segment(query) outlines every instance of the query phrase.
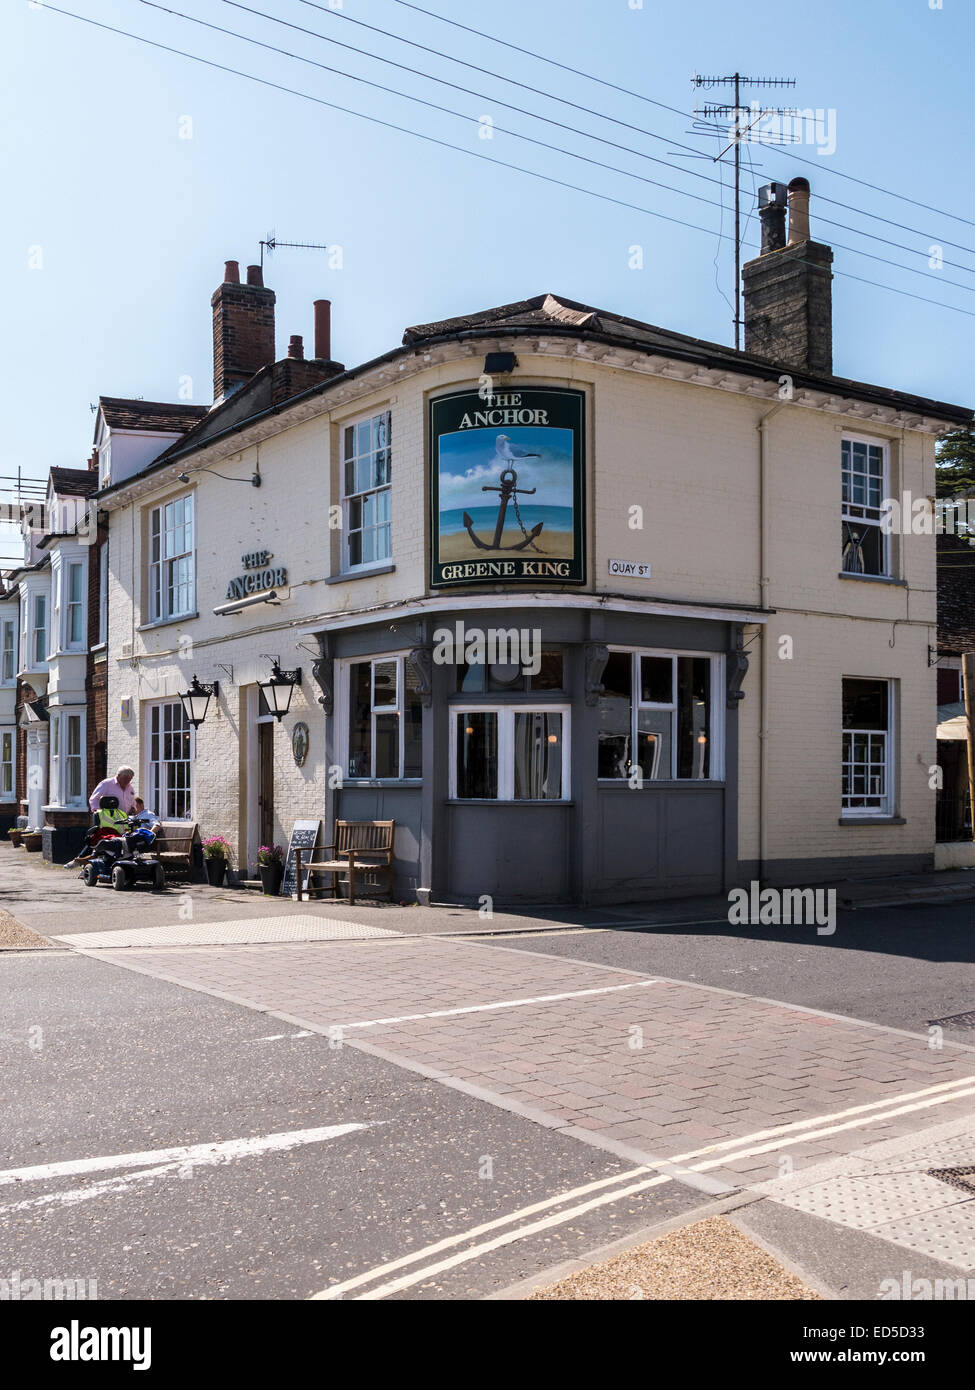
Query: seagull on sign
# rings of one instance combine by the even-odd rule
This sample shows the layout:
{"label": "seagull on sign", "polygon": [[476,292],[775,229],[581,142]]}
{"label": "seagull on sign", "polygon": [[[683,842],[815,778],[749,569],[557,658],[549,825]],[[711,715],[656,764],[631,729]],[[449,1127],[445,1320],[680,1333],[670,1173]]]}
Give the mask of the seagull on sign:
{"label": "seagull on sign", "polygon": [[508,462],[534,457],[539,458],[540,454],[522,449],[519,445],[512,444],[508,436],[504,434],[499,434],[496,441],[496,456]]}

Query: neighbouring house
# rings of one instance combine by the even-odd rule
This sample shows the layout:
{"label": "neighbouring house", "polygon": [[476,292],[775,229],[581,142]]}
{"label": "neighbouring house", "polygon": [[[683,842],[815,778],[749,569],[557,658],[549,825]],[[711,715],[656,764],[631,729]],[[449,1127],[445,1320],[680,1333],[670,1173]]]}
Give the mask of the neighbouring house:
{"label": "neighbouring house", "polygon": [[719,890],[757,878],[781,884],[924,869],[934,864],[935,674],[927,659],[936,634],[934,538],[882,526],[885,500],[934,495],[936,436],[971,421],[971,410],[833,374],[830,248],[810,239],[808,183],[762,189],[762,253],[744,268],[745,351],[738,351],[550,294],[409,328],[391,351],[347,370],[331,359],[327,304],[317,302],[315,359],[305,363],[300,339],[276,362],[273,295],[253,266],[244,285],[232,261],[213,297],[214,406],[153,457],[120,464],[114,441],[96,501],[108,524],[108,765],[130,762],[159,813],[227,836],[246,875],[262,842],[286,842],[296,819],[319,823],[326,843],[337,819],[395,819],[395,893],[414,900],[608,902]]}
{"label": "neighbouring house", "polygon": [[975,651],[975,546],[963,535],[948,533],[937,536],[938,579],[937,672],[937,751],[942,783],[937,795],[937,859],[947,867],[975,864],[967,752],[967,725],[962,682],[962,655]]}

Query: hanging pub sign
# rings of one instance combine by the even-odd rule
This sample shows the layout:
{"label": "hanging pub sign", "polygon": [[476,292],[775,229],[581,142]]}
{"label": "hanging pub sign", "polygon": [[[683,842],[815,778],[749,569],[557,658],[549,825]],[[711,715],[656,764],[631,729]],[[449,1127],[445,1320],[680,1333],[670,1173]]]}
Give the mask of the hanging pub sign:
{"label": "hanging pub sign", "polygon": [[584,393],[568,389],[523,387],[483,395],[474,389],[434,399],[431,404],[431,586],[436,587],[470,584],[580,584],[585,582],[584,473]]}

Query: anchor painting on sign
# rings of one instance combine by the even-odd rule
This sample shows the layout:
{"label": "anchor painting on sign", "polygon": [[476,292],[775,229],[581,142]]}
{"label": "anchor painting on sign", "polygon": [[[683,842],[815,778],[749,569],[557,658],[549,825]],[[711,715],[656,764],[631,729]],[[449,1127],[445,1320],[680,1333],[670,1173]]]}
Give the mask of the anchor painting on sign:
{"label": "anchor painting on sign", "polygon": [[584,393],[562,388],[502,388],[490,395],[471,390],[440,397],[431,402],[432,586],[511,584],[580,584],[585,582],[584,474]]}

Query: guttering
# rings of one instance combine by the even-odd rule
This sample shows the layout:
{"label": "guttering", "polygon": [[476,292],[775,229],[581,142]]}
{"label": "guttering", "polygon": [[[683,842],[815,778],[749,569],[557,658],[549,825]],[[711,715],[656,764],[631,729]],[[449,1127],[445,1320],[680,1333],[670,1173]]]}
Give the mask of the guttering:
{"label": "guttering", "polygon": [[[207,448],[312,399],[327,396],[329,392],[402,357],[417,358],[421,371],[423,353],[433,347],[514,338],[560,338],[583,343],[597,343],[649,359],[658,358],[685,362],[716,371],[778,383],[785,368],[779,364],[743,355],[737,359],[730,348],[724,356],[719,345],[702,342],[699,349],[691,343],[640,343],[623,335],[559,323],[483,326],[434,335],[394,349],[249,416],[201,440],[194,440],[161,456],[138,473],[95,493],[96,499],[106,498],[138,481],[154,475],[180,459]],[[836,377],[815,377],[794,371],[790,373],[798,390],[814,390],[889,409],[913,412],[931,420],[969,425],[972,419],[971,409]]]}

